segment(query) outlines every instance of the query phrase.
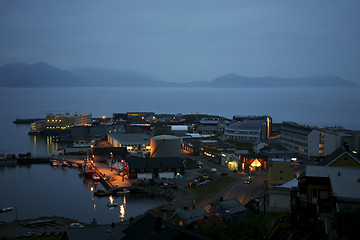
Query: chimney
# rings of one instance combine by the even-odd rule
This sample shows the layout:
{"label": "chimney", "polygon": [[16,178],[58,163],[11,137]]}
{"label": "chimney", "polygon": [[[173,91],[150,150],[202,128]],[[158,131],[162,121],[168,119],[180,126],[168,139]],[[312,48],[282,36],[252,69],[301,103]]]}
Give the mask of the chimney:
{"label": "chimney", "polygon": [[349,148],[350,147],[348,143],[346,141],[345,143],[344,141],[343,146],[345,150],[345,151],[349,152],[350,151]]}
{"label": "chimney", "polygon": [[162,219],[160,217],[156,217],[155,227],[155,231],[157,232],[161,232],[162,228]]}

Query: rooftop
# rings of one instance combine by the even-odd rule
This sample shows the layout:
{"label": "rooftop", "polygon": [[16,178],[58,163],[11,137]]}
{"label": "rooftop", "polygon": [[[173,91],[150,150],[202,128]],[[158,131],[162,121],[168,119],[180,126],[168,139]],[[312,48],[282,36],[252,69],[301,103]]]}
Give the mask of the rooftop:
{"label": "rooftop", "polygon": [[126,134],[122,133],[112,133],[107,135],[115,139],[121,144],[148,144],[150,143],[150,139],[152,136],[152,135],[141,133],[130,133]]}
{"label": "rooftop", "polygon": [[226,129],[243,130],[260,130],[262,126],[266,123],[264,120],[244,120],[246,121],[237,122],[230,125],[226,127]]}
{"label": "rooftop", "polygon": [[187,225],[196,220],[201,219],[205,216],[208,215],[207,211],[203,208],[196,208],[192,209],[187,209],[189,210],[181,209],[177,209],[174,213],[172,217],[176,216],[177,215],[184,221],[185,225]]}
{"label": "rooftop", "polygon": [[152,168],[150,169],[169,168],[184,168],[184,166],[183,162],[180,158],[176,157],[158,157],[154,158],[130,158],[126,161],[130,169],[147,169]]}
{"label": "rooftop", "polygon": [[342,167],[313,166],[306,166],[306,177],[330,177],[330,180],[334,196],[344,199],[357,199],[357,201],[360,201],[360,168]]}

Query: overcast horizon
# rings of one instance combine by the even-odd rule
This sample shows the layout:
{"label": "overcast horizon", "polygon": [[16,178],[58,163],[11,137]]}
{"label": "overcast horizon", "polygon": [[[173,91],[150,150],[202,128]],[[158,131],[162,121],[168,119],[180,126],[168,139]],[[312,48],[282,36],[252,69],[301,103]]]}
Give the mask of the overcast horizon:
{"label": "overcast horizon", "polygon": [[186,1],[145,0],[123,1],[68,1],[50,2],[45,0],[25,1],[0,1],[0,53],[0,66],[10,63],[28,63],[45,62],[56,67],[67,70],[82,67],[90,67],[142,72],[156,76],[164,80],[174,82],[207,81],[231,72],[250,77],[271,76],[284,77],[302,77],[314,75],[335,75],[360,84],[360,70],[358,66],[360,59],[360,1],[335,1],[331,0],[305,1],[233,1],[208,0]]}

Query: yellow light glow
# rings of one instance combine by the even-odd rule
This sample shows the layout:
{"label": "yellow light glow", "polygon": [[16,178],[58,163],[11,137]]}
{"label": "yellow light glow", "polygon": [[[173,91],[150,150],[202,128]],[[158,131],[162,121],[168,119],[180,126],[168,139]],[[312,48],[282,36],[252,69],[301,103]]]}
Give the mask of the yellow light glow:
{"label": "yellow light glow", "polygon": [[252,167],[261,167],[261,164],[258,159],[255,159],[251,164]]}
{"label": "yellow light glow", "polygon": [[102,116],[102,119],[106,119],[106,116]]}
{"label": "yellow light glow", "polygon": [[122,222],[125,217],[125,209],[124,205],[121,205],[120,208],[120,214],[119,216],[121,219]]}
{"label": "yellow light glow", "polygon": [[112,205],[113,201],[113,198],[111,194],[109,197],[110,204],[111,203]]}

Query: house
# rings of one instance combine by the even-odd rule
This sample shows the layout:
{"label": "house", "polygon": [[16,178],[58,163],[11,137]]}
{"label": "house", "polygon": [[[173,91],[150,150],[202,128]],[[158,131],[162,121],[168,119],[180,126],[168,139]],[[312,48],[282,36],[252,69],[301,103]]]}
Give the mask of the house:
{"label": "house", "polygon": [[238,155],[231,153],[222,153],[221,156],[221,165],[225,167],[226,167],[231,170],[235,170],[238,171],[239,167],[239,159]]}
{"label": "house", "polygon": [[291,205],[289,204],[291,203],[290,192],[292,188],[297,188],[298,186],[298,182],[297,178],[295,178],[283,184],[278,186],[274,186],[268,189],[268,206],[266,206],[267,213],[268,212],[290,212]]}
{"label": "house", "polygon": [[154,158],[130,158],[125,161],[125,171],[129,178],[134,179],[138,178],[139,179],[152,179],[156,177],[163,178],[173,178],[177,175],[184,175],[184,165],[183,161],[179,158],[175,157],[158,157]]}
{"label": "house", "polygon": [[239,157],[239,165],[240,169],[247,172],[251,172],[263,170],[267,170],[268,155],[252,154],[240,154]]}
{"label": "house", "polygon": [[187,240],[208,240],[212,239],[193,232],[185,228],[174,225],[166,222],[161,219],[150,214],[147,214],[128,227],[124,230],[125,236],[122,240],[136,240],[140,239],[145,240],[159,239],[174,240],[186,239]]}
{"label": "house", "polygon": [[268,166],[268,180],[269,186],[280,185],[285,183],[291,180],[295,177],[295,172],[290,159],[286,159],[274,158],[273,160],[272,158]]}
{"label": "house", "polygon": [[314,166],[306,166],[306,171],[305,176],[299,178],[298,187],[291,189],[291,218],[294,224],[307,224],[319,228],[315,230],[329,232],[329,228],[331,227],[330,218],[334,212],[337,212],[348,207],[354,207],[358,208],[360,205],[360,168],[344,167]]}
{"label": "house", "polygon": [[238,223],[246,216],[247,210],[244,205],[241,204],[236,198],[225,200],[221,197],[219,198],[221,199],[211,202],[207,208],[207,210],[210,214],[214,214],[218,216],[221,216],[225,221],[229,221],[233,223]]}
{"label": "house", "polygon": [[199,219],[203,219],[204,217],[209,215],[207,211],[203,208],[195,208],[191,209],[177,209],[173,214],[167,221],[176,225],[183,226],[187,226],[191,223]]}
{"label": "house", "polygon": [[205,215],[202,219],[199,219],[194,221],[188,225],[188,228],[193,230],[198,228],[200,227],[209,229],[214,227],[219,228],[223,230],[225,230],[229,228],[229,226],[223,221],[222,217],[214,215],[210,215],[210,216]]}
{"label": "house", "polygon": [[262,149],[266,148],[271,149],[269,145],[266,142],[262,141],[257,141],[259,142],[255,142],[253,145],[253,152],[258,153],[260,153]]}
{"label": "house", "polygon": [[324,159],[320,160],[319,165],[325,166],[336,167],[360,167],[360,160],[354,153],[349,151],[349,146],[345,144],[339,148],[334,152],[326,157]]}

